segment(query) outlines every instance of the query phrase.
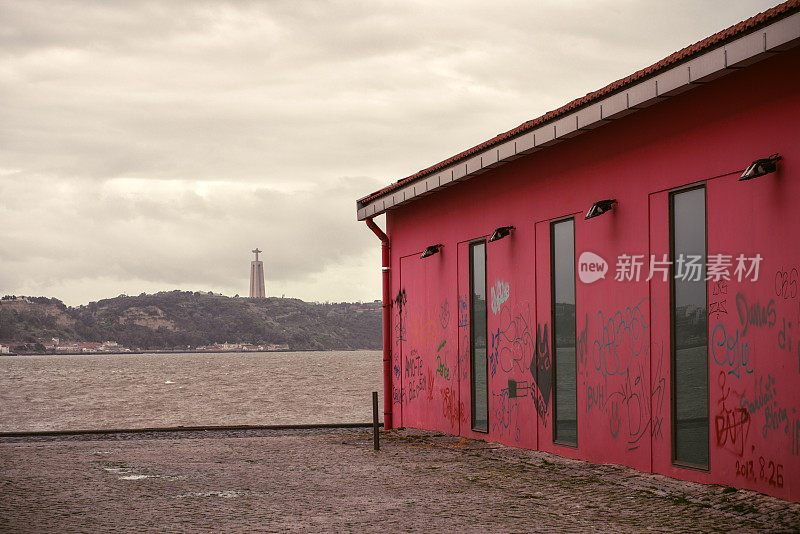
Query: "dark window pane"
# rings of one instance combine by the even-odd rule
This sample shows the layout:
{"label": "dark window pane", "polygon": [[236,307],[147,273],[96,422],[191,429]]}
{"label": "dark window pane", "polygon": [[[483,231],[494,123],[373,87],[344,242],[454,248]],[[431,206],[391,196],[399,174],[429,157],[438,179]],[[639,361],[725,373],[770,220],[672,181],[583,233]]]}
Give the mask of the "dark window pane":
{"label": "dark window pane", "polygon": [[577,445],[577,384],[575,308],[575,269],[574,246],[574,220],[566,220],[552,225],[553,327],[554,364],[555,380],[553,396],[554,412],[554,440]]}
{"label": "dark window pane", "polygon": [[472,426],[473,430],[488,431],[488,407],[487,344],[487,315],[486,292],[486,246],[484,241],[470,245],[470,274],[471,320],[470,324],[471,332],[471,370]]}
{"label": "dark window pane", "polygon": [[[675,194],[672,198],[673,279],[673,388],[674,400],[673,419],[674,445],[673,456],[676,461],[704,467],[708,465],[709,452],[708,365],[707,291],[705,278],[706,244],[705,189],[700,188]],[[690,258],[701,267],[694,272],[689,266]]]}

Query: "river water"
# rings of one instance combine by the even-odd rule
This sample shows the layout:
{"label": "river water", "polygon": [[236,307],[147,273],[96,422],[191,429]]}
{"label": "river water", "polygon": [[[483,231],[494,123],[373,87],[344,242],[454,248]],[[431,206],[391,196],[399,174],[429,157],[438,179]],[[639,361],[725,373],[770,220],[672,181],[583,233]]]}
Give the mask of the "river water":
{"label": "river water", "polygon": [[372,422],[372,391],[379,391],[382,417],[382,364],[380,351],[332,351],[322,352],[214,353],[160,354],[0,356],[0,431],[34,431],[217,425],[253,425]]}

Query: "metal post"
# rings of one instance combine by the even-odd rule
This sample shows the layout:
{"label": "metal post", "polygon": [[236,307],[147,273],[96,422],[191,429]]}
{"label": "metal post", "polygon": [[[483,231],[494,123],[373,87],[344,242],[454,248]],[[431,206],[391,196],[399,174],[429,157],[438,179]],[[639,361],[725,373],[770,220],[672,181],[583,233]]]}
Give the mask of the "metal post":
{"label": "metal post", "polygon": [[380,449],[379,440],[379,420],[378,411],[378,392],[372,392],[373,416],[373,430],[374,446],[374,450],[378,451]]}

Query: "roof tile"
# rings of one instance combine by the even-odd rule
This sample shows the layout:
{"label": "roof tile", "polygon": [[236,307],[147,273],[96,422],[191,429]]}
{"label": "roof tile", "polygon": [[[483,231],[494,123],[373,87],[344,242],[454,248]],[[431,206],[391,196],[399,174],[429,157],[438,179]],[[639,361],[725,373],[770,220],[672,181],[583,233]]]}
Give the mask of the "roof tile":
{"label": "roof tile", "polygon": [[435,172],[485,149],[523,133],[602,98],[659,73],[693,57],[753,31],[760,27],[786,17],[800,9],[800,0],[789,0],[671,54],[665,58],[628,76],[611,83],[596,91],[589,93],[539,117],[525,122],[512,129],[451,157],[385,187],[361,199],[362,204],[393,191],[415,180]]}

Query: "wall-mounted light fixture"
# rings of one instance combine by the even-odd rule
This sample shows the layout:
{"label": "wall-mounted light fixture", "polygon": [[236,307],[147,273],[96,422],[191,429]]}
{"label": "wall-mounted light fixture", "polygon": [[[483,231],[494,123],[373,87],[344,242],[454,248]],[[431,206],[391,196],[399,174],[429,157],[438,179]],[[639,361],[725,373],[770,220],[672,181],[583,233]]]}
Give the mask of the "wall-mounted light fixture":
{"label": "wall-mounted light fixture", "polygon": [[432,245],[427,247],[423,252],[420,257],[422,260],[422,258],[426,258],[435,254],[439,253],[440,251],[443,246],[442,244],[435,244],[437,245]]}
{"label": "wall-mounted light fixture", "polygon": [[586,214],[585,219],[589,219],[603,214],[611,210],[616,203],[616,199],[608,199],[595,202],[591,207]]}
{"label": "wall-mounted light fixture", "polygon": [[509,236],[514,229],[515,231],[515,226],[504,226],[496,228],[490,237],[488,241],[491,242],[496,241],[505,237]]}
{"label": "wall-mounted light fixture", "polygon": [[737,181],[744,181],[777,171],[777,162],[781,160],[781,156],[776,153],[766,158],[758,159],[752,162],[746,169]]}

